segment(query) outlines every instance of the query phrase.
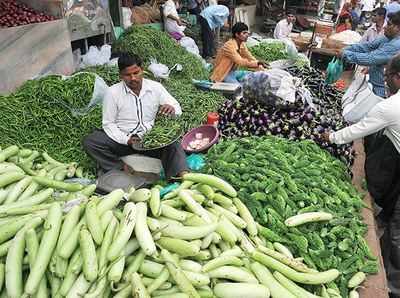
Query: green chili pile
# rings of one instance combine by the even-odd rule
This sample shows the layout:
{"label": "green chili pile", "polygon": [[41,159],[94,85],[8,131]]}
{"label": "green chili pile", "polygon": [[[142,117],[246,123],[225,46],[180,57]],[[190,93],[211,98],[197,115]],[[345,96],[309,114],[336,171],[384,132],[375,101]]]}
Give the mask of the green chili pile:
{"label": "green chili pile", "polygon": [[[235,188],[239,190],[238,195],[247,206],[255,219],[264,227],[261,233],[268,241],[282,243],[289,247],[294,254],[302,257],[308,266],[320,270],[335,268],[341,272],[340,277],[328,287],[338,287],[343,297],[348,297],[347,283],[353,274],[359,271],[372,274],[377,272],[378,265],[363,237],[367,230],[361,215],[361,210],[364,206],[361,196],[354,187],[343,163],[310,141],[293,141],[272,137],[254,137],[226,140],[211,148],[207,155],[208,172],[227,180]],[[296,227],[290,227],[285,224],[285,220],[292,216],[309,212],[326,212],[334,215],[331,221],[307,223]]]}
{"label": "green chili pile", "polygon": [[59,76],[49,76],[40,79],[28,81],[16,91],[8,96],[0,97],[0,117],[3,121],[0,137],[0,146],[16,145],[41,151],[45,151],[58,160],[62,162],[74,161],[87,168],[93,164],[82,149],[81,144],[82,138],[101,125],[101,108],[97,106],[84,115],[74,117],[69,107],[81,108],[88,104],[92,96],[94,80],[93,74],[83,73],[64,80]]}
{"label": "green chili pile", "polygon": [[[182,113],[179,117],[161,121],[156,120],[155,124],[151,131],[144,136],[143,142],[144,148],[152,148],[159,147],[165,144],[169,144],[171,141],[175,140],[177,136],[190,130],[204,123],[207,117],[207,113],[211,111],[217,111],[218,107],[226,100],[222,95],[215,92],[206,92],[196,89],[193,85],[177,79],[171,79],[163,83],[166,88],[169,92],[181,105]],[[164,123],[168,120],[168,124]]]}
{"label": "green chili pile", "polygon": [[168,116],[164,116],[160,115],[156,119],[155,123],[152,129],[146,134],[142,140],[143,147],[148,148],[156,148],[161,147],[180,137],[182,133],[182,129],[179,122],[176,118],[173,118]]}
{"label": "green chili pile", "polygon": [[180,72],[173,72],[172,77],[191,82],[192,79],[208,79],[208,71],[204,68],[200,59],[194,55],[188,52],[166,33],[152,28],[137,26],[131,26],[113,45],[113,53],[126,52],[137,55],[143,59],[147,66],[150,62],[150,58],[155,58],[158,62],[166,65],[170,68],[177,63],[181,64],[184,69]]}

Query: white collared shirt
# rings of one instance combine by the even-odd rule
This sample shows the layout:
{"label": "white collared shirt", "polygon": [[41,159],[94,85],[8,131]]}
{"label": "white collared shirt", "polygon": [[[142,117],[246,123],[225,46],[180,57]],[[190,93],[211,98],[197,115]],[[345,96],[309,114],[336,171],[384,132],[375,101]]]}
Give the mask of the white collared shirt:
{"label": "white collared shirt", "polygon": [[138,97],[123,81],[108,88],[103,101],[103,111],[102,126],[107,135],[115,141],[121,144],[126,145],[129,139],[133,135],[137,135],[141,137],[152,128],[155,119],[160,106],[166,104],[173,106],[175,110],[175,115],[181,115],[182,111],[180,106],[176,99],[170,95],[166,89],[159,83],[148,79],[143,79],[142,88]]}
{"label": "white collared shirt", "polygon": [[181,26],[174,20],[167,17],[170,15],[175,16],[173,17],[179,18],[175,2],[173,0],[169,0],[165,2],[163,10],[164,19],[165,29],[168,33],[178,32],[179,33],[183,33],[186,27],[187,26]]}
{"label": "white collared shirt", "polygon": [[284,39],[289,38],[289,34],[290,34],[293,28],[293,24],[291,23],[289,24],[286,18],[278,22],[276,26],[274,31],[274,35],[273,35],[275,39]]}
{"label": "white collared shirt", "polygon": [[332,143],[341,144],[349,143],[354,140],[362,138],[384,129],[384,133],[392,142],[399,153],[400,153],[400,91],[394,95],[380,102],[373,107],[365,117],[358,122],[352,125],[330,134],[329,138]]}

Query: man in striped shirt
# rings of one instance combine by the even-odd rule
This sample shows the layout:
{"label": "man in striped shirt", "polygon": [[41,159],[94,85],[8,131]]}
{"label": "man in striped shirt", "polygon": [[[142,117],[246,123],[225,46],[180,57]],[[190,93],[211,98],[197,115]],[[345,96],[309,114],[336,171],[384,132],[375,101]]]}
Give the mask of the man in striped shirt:
{"label": "man in striped shirt", "polygon": [[400,50],[400,12],[389,15],[387,24],[384,30],[384,36],[376,38],[376,39],[370,42],[356,44],[345,48],[338,52],[338,56],[343,58],[345,61],[359,65],[369,67],[369,81],[373,86],[373,92],[380,97],[385,97],[384,68],[391,58],[397,54]]}

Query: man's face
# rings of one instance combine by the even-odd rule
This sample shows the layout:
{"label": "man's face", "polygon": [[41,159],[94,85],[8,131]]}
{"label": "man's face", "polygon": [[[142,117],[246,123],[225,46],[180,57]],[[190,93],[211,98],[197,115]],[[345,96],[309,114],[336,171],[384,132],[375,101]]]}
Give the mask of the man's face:
{"label": "man's face", "polygon": [[384,29],[384,34],[387,38],[391,39],[395,37],[400,34],[400,26],[393,24],[391,20],[389,19],[385,28]]}
{"label": "man's face", "polygon": [[129,88],[135,91],[140,91],[142,85],[143,75],[143,70],[140,66],[136,65],[132,65],[132,66],[127,67],[120,72],[120,77],[126,84]]}
{"label": "man's face", "polygon": [[391,67],[392,66],[388,65],[385,70],[385,74],[384,74],[387,87],[389,90],[390,94],[395,94],[400,88],[400,74],[395,72]]}
{"label": "man's face", "polygon": [[385,16],[374,14],[372,17],[372,22],[375,23],[382,23],[384,21],[385,17]]}
{"label": "man's face", "polygon": [[287,17],[288,24],[289,23],[294,23],[296,21],[296,17],[292,14],[288,14]]}
{"label": "man's face", "polygon": [[249,36],[249,32],[247,31],[243,31],[241,32],[236,34],[237,39],[242,42],[246,42]]}

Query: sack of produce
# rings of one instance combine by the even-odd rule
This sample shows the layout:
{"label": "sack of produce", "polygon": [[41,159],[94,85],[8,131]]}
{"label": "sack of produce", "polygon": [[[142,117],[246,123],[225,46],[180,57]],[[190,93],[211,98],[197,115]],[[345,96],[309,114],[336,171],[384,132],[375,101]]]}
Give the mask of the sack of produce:
{"label": "sack of produce", "polygon": [[306,91],[304,87],[302,87],[300,79],[294,77],[287,72],[281,69],[272,69],[267,71],[254,72],[247,75],[243,81],[243,96],[248,99],[256,101],[275,108],[289,108],[296,102],[296,93],[300,92],[302,96],[303,101],[312,102],[310,93]]}
{"label": "sack of produce", "polygon": [[342,114],[345,120],[351,123],[357,122],[363,118],[373,107],[383,99],[373,93],[372,88],[368,82],[366,75],[362,74],[358,74],[353,81],[345,93],[342,98]]}

